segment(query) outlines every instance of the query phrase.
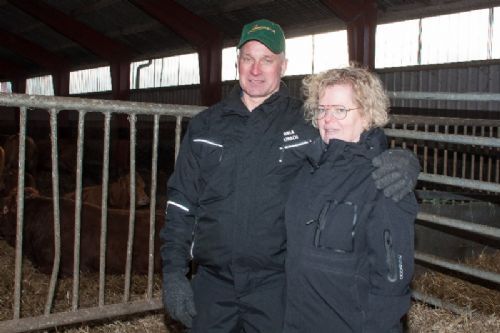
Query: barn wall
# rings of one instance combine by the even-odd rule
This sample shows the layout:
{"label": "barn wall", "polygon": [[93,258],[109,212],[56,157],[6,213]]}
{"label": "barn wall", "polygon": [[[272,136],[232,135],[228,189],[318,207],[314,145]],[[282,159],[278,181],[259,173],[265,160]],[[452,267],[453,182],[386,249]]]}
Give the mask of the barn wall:
{"label": "barn wall", "polygon": [[[500,60],[452,64],[383,69],[377,71],[387,90],[392,91],[450,92],[485,93],[500,93]],[[433,110],[427,112],[423,111],[419,113],[443,116],[449,115],[448,109],[459,111],[453,115],[470,116],[474,117],[476,115],[473,111],[481,111],[480,117],[500,119],[500,102],[441,101],[393,100],[392,105],[399,113],[414,113],[411,109]],[[198,85],[187,86],[136,90],[131,91],[131,100],[136,101],[175,104],[199,105],[201,99]],[[290,90],[291,95],[300,98],[302,97],[301,90],[303,75],[285,77],[283,80]],[[225,81],[222,88],[222,95],[226,96],[235,85],[237,81]],[[106,93],[84,95],[93,98],[110,98],[110,92]]]}

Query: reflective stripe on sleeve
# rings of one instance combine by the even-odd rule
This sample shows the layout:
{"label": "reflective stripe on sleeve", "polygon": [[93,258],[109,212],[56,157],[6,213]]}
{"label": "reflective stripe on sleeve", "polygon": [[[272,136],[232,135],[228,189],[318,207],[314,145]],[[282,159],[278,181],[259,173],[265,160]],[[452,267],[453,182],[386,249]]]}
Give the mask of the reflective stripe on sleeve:
{"label": "reflective stripe on sleeve", "polygon": [[171,200],[167,201],[167,209],[169,204],[170,206],[170,204],[175,206],[187,212],[189,212],[189,209],[185,206],[180,204],[173,201],[169,201]]}

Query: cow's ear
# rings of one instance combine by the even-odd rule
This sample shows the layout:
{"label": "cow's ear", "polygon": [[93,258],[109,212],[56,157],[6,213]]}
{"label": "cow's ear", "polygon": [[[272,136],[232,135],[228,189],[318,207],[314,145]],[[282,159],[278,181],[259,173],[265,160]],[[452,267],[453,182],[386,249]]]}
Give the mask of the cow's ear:
{"label": "cow's ear", "polygon": [[36,197],[40,195],[38,190],[36,188],[32,187],[25,187],[25,198],[32,198]]}

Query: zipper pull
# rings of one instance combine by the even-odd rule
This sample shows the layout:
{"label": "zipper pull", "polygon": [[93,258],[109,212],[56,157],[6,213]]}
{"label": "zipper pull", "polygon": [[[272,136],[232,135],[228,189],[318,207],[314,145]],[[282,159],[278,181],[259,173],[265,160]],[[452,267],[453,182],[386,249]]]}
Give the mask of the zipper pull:
{"label": "zipper pull", "polygon": [[312,219],[308,221],[304,224],[308,225],[313,224],[311,223],[315,222],[317,221],[315,219]]}
{"label": "zipper pull", "polygon": [[282,163],[283,162],[284,152],[285,150],[284,146],[280,146],[279,148],[280,150],[279,163]]}

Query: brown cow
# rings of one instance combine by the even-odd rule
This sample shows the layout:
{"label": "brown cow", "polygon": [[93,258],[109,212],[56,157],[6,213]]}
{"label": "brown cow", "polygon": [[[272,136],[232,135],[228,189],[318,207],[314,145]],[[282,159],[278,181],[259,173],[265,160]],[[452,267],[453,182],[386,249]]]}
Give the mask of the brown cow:
{"label": "brown cow", "polygon": [[[24,215],[23,252],[41,272],[49,274],[52,270],[54,251],[53,218],[53,202],[51,198],[36,195],[28,189],[25,190],[26,196],[24,203]],[[107,226],[106,272],[114,274],[124,273],[126,260],[129,215],[127,210],[108,209]],[[94,205],[82,204],[81,227],[81,238],[80,271],[99,271],[101,219],[101,208]],[[75,202],[61,197],[60,204],[61,250],[60,275],[65,276],[72,274],[73,268],[74,234],[74,220]],[[148,270],[149,232],[149,212],[143,211],[137,211],[135,217],[135,225],[132,267],[133,273],[146,274]],[[7,242],[13,246],[15,245],[16,231],[16,195],[14,191],[10,196],[6,197],[2,205],[3,209],[0,215],[0,233]],[[159,245],[158,234],[163,223],[163,217],[160,213],[156,215],[155,257],[154,268],[156,273],[160,271]]]}
{"label": "brown cow", "polygon": [[[5,169],[18,169],[19,143],[19,134],[15,134],[8,137],[4,143],[5,157]],[[26,135],[25,146],[25,171],[36,175],[36,171],[38,159],[38,149],[36,144],[34,140],[30,137]]]}
{"label": "brown cow", "polygon": [[[18,184],[18,168],[14,169],[5,169],[1,178],[0,185],[0,195],[8,195],[13,189],[17,188]],[[37,188],[36,182],[34,177],[29,172],[25,172],[24,179],[25,187]]]}
{"label": "brown cow", "polygon": [[[108,199],[108,204],[110,208],[120,208],[127,209],[130,205],[130,173],[125,176],[123,176],[113,183],[109,184]],[[96,185],[94,186],[89,186],[82,189],[82,201],[94,205],[100,206],[102,201],[102,185]],[[140,174],[136,172],[136,207],[144,206],[149,204],[149,197],[145,191],[145,183]],[[75,198],[75,192],[70,193],[66,194],[63,197],[74,200]]]}

